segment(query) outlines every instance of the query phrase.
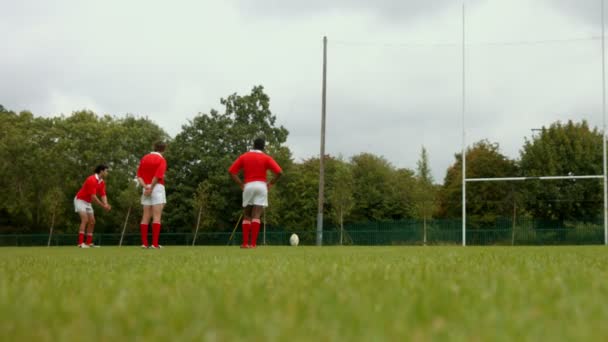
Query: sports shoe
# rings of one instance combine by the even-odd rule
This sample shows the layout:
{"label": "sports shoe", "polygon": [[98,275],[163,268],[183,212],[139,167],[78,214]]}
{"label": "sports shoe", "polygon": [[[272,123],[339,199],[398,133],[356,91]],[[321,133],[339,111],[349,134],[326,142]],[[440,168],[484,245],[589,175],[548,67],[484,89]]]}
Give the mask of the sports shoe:
{"label": "sports shoe", "polygon": [[246,249],[250,248],[250,245],[240,245],[241,250],[242,249]]}
{"label": "sports shoe", "polygon": [[148,249],[149,247],[143,244],[142,244],[140,248],[144,249]]}
{"label": "sports shoe", "polygon": [[147,248],[154,249],[162,249],[165,248],[161,245],[153,246],[155,245],[151,245]]}
{"label": "sports shoe", "polygon": [[92,243],[88,245],[88,248],[100,248],[100,246],[96,245],[93,243]]}
{"label": "sports shoe", "polygon": [[90,246],[84,243],[82,243],[77,246],[80,248],[90,248]]}

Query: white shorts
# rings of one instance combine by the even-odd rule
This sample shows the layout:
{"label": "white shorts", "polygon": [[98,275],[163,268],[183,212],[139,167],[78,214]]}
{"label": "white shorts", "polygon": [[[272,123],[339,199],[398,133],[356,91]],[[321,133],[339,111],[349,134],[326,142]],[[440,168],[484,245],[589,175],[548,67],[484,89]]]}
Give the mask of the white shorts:
{"label": "white shorts", "polygon": [[79,199],[75,197],[74,202],[75,212],[79,213],[82,212],[93,215],[94,211],[91,203]]}
{"label": "white shorts", "polygon": [[150,196],[143,195],[143,189],[142,191],[141,204],[145,206],[151,206],[161,204],[166,204],[166,199],[165,188],[163,184],[156,184],[154,187]]}
{"label": "white shorts", "polygon": [[245,184],[243,192],[243,201],[242,206],[245,207],[252,205],[267,207],[268,205],[267,197],[268,193],[268,190],[266,182],[260,181],[253,181]]}

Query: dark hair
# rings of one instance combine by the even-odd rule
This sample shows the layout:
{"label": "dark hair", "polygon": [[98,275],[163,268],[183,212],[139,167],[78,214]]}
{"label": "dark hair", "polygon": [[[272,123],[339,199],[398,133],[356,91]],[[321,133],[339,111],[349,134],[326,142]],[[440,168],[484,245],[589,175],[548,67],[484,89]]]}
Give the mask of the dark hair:
{"label": "dark hair", "polygon": [[262,150],[263,152],[265,145],[265,140],[262,138],[256,138],[254,141],[253,145],[254,149],[258,150]]}
{"label": "dark hair", "polygon": [[164,152],[166,147],[166,144],[164,142],[160,141],[159,141],[154,144],[154,151],[157,152]]}
{"label": "dark hair", "polygon": [[98,174],[103,171],[109,168],[108,167],[108,166],[104,164],[102,164],[98,165],[95,169],[95,173]]}

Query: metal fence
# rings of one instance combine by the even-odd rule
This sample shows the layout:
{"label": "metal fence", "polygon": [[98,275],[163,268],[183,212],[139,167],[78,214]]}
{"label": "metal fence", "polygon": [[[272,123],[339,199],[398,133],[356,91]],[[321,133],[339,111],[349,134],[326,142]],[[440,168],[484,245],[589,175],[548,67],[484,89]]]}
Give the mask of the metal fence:
{"label": "metal fence", "polygon": [[[478,223],[473,222],[467,230],[467,245],[562,245],[603,244],[604,233],[601,219],[585,221],[563,222],[528,219],[519,219],[514,222],[507,219],[497,219],[492,222]],[[429,220],[425,222],[418,220],[402,220],[386,222],[370,222],[345,225],[344,230],[333,227],[325,229],[323,233],[323,245],[456,245],[462,242],[461,220]],[[293,232],[299,235],[301,245],[314,245],[316,236],[314,228],[307,230],[292,230],[281,227],[271,227],[260,232],[258,245],[288,245],[290,236]],[[49,234],[0,234],[0,246],[46,246],[49,241]],[[196,245],[238,245],[241,240],[240,228],[233,236],[231,232],[199,232],[196,238]],[[191,231],[180,233],[161,233],[161,245],[192,245],[194,235]],[[118,246],[121,236],[117,233],[95,233],[94,243],[101,246]],[[76,245],[77,234],[54,234],[50,240],[50,246],[63,246]],[[140,235],[136,233],[127,233],[123,239],[123,245],[140,245]]]}

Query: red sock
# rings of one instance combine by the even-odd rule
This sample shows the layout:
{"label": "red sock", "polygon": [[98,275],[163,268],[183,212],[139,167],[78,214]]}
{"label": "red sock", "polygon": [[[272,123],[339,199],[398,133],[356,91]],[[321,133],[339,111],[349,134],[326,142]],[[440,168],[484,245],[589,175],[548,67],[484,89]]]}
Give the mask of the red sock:
{"label": "red sock", "polygon": [[259,219],[253,219],[252,222],[251,226],[252,228],[251,244],[254,248],[257,244],[257,239],[260,228],[260,223],[261,223]]}
{"label": "red sock", "polygon": [[247,246],[249,243],[249,237],[251,225],[251,221],[247,220],[243,220],[242,223],[242,239],[243,241],[242,246]]}
{"label": "red sock", "polygon": [[161,227],[161,223],[154,223],[152,224],[153,240],[153,246],[158,247],[159,245],[159,238]]}
{"label": "red sock", "polygon": [[78,245],[81,245],[84,241],[84,234],[82,231],[80,234],[79,232],[78,239]]}
{"label": "red sock", "polygon": [[86,243],[87,245],[91,245],[93,242],[93,235],[94,234],[91,233],[87,234]]}
{"label": "red sock", "polygon": [[141,235],[142,245],[147,246],[149,246],[148,241],[148,228],[149,228],[148,224],[142,224],[144,223],[140,224],[140,231]]}

